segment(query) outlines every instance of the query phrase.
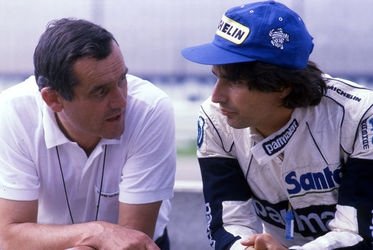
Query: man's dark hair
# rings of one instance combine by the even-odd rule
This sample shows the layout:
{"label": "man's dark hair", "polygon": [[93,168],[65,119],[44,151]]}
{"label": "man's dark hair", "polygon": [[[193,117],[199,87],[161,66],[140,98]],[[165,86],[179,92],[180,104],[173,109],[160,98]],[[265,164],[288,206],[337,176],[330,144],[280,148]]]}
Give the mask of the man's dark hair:
{"label": "man's dark hair", "polygon": [[46,30],[41,36],[38,44],[35,49],[34,56],[34,73],[39,89],[46,87],[50,87],[58,92],[61,96],[67,100],[73,100],[73,87],[78,83],[73,71],[73,65],[79,58],[86,57],[94,58],[99,60],[107,57],[112,52],[112,41],[117,42],[112,34],[105,29],[97,25],[85,20],[66,18],[53,21],[49,23]]}
{"label": "man's dark hair", "polygon": [[326,92],[326,84],[322,76],[322,72],[316,65],[316,64],[310,61],[305,69],[290,69],[260,62],[249,62],[220,65],[214,65],[219,70],[222,77],[226,78],[232,81],[243,81],[247,82],[248,88],[264,92],[278,92],[283,90],[286,88],[290,88],[291,90],[287,97],[283,99],[283,105],[288,108],[304,107],[318,105],[322,97]]}

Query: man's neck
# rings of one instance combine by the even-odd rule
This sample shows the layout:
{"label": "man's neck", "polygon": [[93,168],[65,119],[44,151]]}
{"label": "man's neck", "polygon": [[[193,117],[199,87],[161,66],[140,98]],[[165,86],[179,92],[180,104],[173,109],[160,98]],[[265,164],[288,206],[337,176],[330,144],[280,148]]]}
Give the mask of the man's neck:
{"label": "man's neck", "polygon": [[87,156],[88,157],[93,151],[95,147],[96,147],[100,140],[100,138],[93,138],[95,139],[90,138],[87,140],[85,140],[81,138],[78,139],[77,137],[68,132],[68,131],[63,124],[63,123],[56,112],[55,114],[56,120],[59,127],[62,132],[70,141],[75,142],[84,150]]}

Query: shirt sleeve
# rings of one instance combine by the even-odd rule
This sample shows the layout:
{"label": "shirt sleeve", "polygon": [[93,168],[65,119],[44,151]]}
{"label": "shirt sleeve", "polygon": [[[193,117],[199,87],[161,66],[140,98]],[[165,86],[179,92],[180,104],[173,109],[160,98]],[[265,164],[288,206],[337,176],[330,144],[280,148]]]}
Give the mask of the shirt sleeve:
{"label": "shirt sleeve", "polygon": [[257,232],[259,224],[251,202],[251,192],[238,161],[231,153],[234,147],[233,142],[229,140],[229,131],[224,131],[216,121],[216,117],[209,113],[207,108],[202,106],[198,123],[198,158],[202,175],[204,199],[206,204],[207,232],[210,245],[216,249],[239,249],[244,247],[237,240],[248,237]]}
{"label": "shirt sleeve", "polygon": [[170,99],[165,97],[160,100],[153,106],[151,106],[138,117],[139,121],[132,135],[128,157],[122,172],[122,177],[120,185],[120,192],[119,201],[126,203],[139,204],[153,202],[172,198],[176,166],[175,127],[173,108]]}
{"label": "shirt sleeve", "polygon": [[[346,147],[351,153],[347,154],[342,170],[341,184],[339,189],[338,198],[338,202],[334,219],[329,224],[330,232],[300,247],[295,247],[290,249],[301,249],[305,250],[318,249],[349,249],[353,250],[364,249],[372,249],[373,236],[373,193],[372,189],[373,171],[373,113],[370,106],[365,112],[363,108],[359,108],[359,112],[365,114],[356,127],[345,128],[342,135],[345,138],[350,137],[352,148]],[[348,120],[353,125],[357,118]],[[349,116],[347,113],[347,120]]]}
{"label": "shirt sleeve", "polygon": [[13,200],[36,200],[38,197],[40,184],[35,164],[32,160],[31,153],[28,149],[33,146],[28,135],[27,130],[33,131],[33,124],[25,121],[27,114],[24,113],[22,108],[25,103],[29,109],[30,114],[38,111],[32,110],[35,106],[31,99],[17,98],[18,99],[7,98],[8,91],[19,91],[19,89],[5,90],[0,97],[0,144],[1,148],[0,155],[0,197],[3,198]]}

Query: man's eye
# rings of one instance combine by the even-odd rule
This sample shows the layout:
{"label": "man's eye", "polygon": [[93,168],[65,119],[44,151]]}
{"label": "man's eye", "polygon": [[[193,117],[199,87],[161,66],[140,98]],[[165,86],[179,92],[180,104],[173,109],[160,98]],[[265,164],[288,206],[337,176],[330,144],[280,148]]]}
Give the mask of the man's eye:
{"label": "man's eye", "polygon": [[101,88],[95,91],[95,95],[98,97],[102,97],[106,95],[107,93],[107,92],[106,88]]}

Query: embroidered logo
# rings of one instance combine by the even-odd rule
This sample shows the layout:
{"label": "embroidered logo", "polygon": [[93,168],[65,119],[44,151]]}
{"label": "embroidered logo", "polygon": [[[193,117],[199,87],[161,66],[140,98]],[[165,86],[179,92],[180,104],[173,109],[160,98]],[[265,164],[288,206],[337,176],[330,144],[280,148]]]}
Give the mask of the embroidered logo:
{"label": "embroidered logo", "polygon": [[207,236],[211,247],[214,248],[215,248],[215,243],[217,242],[213,239],[212,234],[211,224],[212,220],[211,208],[209,203],[207,203],[205,204],[206,212],[205,210],[206,214],[207,226]]}
{"label": "embroidered logo", "polygon": [[368,150],[370,146],[369,141],[368,127],[367,123],[367,119],[364,119],[361,124],[362,141],[363,147],[364,150]]}
{"label": "embroidered logo", "polygon": [[291,138],[297,129],[298,128],[298,124],[297,120],[294,119],[290,124],[288,128],[283,132],[272,139],[264,143],[263,142],[263,147],[266,153],[270,156],[278,152],[283,148],[284,148]]}
{"label": "embroidered logo", "polygon": [[[328,226],[329,221],[334,218],[335,210],[336,210],[334,205],[316,205],[294,210],[294,231],[297,232],[306,237],[309,236],[314,237],[321,233],[325,233],[329,231]],[[264,221],[274,226],[281,228],[285,228],[285,216],[287,209],[288,205],[288,201],[282,201],[273,204],[266,201],[255,198],[252,203],[254,207],[256,214]]]}
{"label": "embroidered logo", "polygon": [[277,28],[279,29],[272,29],[269,33],[270,38],[271,36],[271,44],[275,47],[280,49],[284,49],[284,43],[290,41],[289,36],[289,35],[283,32],[282,28]]}
{"label": "embroidered logo", "polygon": [[200,116],[198,120],[198,129],[197,144],[198,148],[200,148],[203,142],[204,138],[204,132],[205,122],[204,118]]}
{"label": "embroidered logo", "polygon": [[327,89],[333,91],[339,95],[354,101],[359,102],[363,99],[360,97],[347,92],[346,92],[343,90],[335,86],[327,86]]}
{"label": "embroidered logo", "polygon": [[372,133],[373,129],[373,119],[372,117],[368,119],[368,126],[367,126],[369,135],[370,137],[370,141],[372,145],[373,143]]}
{"label": "embroidered logo", "polygon": [[339,168],[333,170],[326,166],[322,171],[314,172],[308,172],[301,174],[297,174],[294,170],[285,176],[285,181],[288,185],[287,191],[291,197],[301,196],[307,193],[318,193],[316,192],[324,193],[328,191],[333,190],[339,186],[341,182],[341,169]]}
{"label": "embroidered logo", "polygon": [[238,44],[242,44],[250,33],[250,29],[247,27],[225,16],[223,16],[219,24],[217,29],[216,34],[227,40],[231,41],[233,43]]}

